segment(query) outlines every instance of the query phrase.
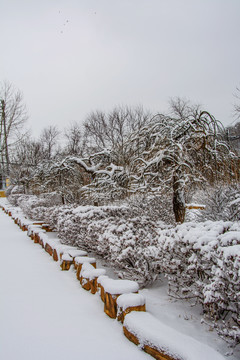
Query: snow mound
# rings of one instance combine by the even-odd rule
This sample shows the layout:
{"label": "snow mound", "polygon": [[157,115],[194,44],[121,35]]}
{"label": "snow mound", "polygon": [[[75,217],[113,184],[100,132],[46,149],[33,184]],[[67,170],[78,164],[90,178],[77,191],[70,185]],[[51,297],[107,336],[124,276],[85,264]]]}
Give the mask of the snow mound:
{"label": "snow mound", "polygon": [[75,264],[77,265],[87,263],[96,263],[96,259],[92,257],[81,256],[77,256],[76,258],[75,256]]}
{"label": "snow mound", "polygon": [[88,263],[84,263],[81,270],[80,275],[81,276],[86,279],[90,280],[94,280],[94,279],[99,277],[105,275],[106,271],[105,269],[96,269],[91,265]]}
{"label": "snow mound", "polygon": [[138,338],[140,347],[144,347],[144,345],[150,346],[176,359],[187,360],[224,360],[224,357],[208,346],[201,343],[194,339],[182,334],[160,322],[150,314],[146,312],[132,312],[126,315],[123,325],[126,329]]}
{"label": "snow mound", "polygon": [[124,311],[129,307],[134,307],[141,306],[145,305],[145,299],[143,295],[131,293],[129,294],[124,294],[120,295],[117,299],[117,305]]}
{"label": "snow mound", "polygon": [[139,286],[137,282],[129,280],[116,280],[108,278],[103,278],[105,279],[101,279],[101,284],[104,288],[105,292],[106,292],[113,295],[125,294],[126,293],[136,292],[139,290]]}

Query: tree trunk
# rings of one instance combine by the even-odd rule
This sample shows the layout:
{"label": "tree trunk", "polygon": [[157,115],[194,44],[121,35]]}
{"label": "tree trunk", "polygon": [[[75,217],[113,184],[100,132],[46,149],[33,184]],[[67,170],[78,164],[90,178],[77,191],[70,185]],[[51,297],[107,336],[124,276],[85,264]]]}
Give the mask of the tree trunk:
{"label": "tree trunk", "polygon": [[6,123],[6,119],[5,106],[6,108],[5,101],[3,100],[1,100],[2,119],[1,127],[2,126],[3,126],[4,136],[5,158],[6,164],[6,168],[7,168],[5,176],[8,175],[9,175],[9,162],[8,145],[7,128]]}
{"label": "tree trunk", "polygon": [[183,185],[181,180],[178,176],[174,176],[173,181],[173,209],[175,217],[176,222],[179,223],[183,223],[185,218],[185,203],[184,190]]}

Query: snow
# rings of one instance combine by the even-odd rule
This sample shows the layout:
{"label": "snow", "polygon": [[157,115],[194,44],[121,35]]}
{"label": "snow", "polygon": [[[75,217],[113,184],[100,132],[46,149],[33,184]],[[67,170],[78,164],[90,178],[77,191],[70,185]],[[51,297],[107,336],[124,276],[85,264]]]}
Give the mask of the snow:
{"label": "snow", "polygon": [[185,207],[192,208],[198,208],[205,209],[206,207],[207,206],[203,204],[193,203],[189,203],[185,204],[187,206]]}
{"label": "snow", "polygon": [[62,255],[62,261],[72,261],[73,259],[70,255],[65,253],[65,254]]}
{"label": "snow", "polygon": [[43,228],[39,225],[28,224],[30,225],[28,225],[28,229],[27,234],[30,236],[33,232],[35,233],[39,233],[37,234],[41,233],[39,232],[46,233],[46,231],[42,229]]}
{"label": "snow", "polygon": [[139,286],[137,282],[129,280],[118,280],[106,278],[102,280],[101,279],[101,284],[104,288],[105,292],[109,293],[113,295],[117,295],[127,293],[136,292],[139,290]]}
{"label": "snow", "polygon": [[77,264],[91,263],[95,263],[96,261],[96,259],[92,257],[78,256],[76,257],[75,258],[75,264],[76,264],[79,265]]}
{"label": "snow", "polygon": [[132,293],[130,294],[124,294],[120,295],[117,299],[117,305],[124,310],[125,310],[129,307],[143,306],[145,303],[145,297],[139,294]]}
{"label": "snow", "polygon": [[103,310],[103,304],[100,300],[98,295],[94,295],[82,289],[72,270],[63,272],[58,265],[38,244],[34,244],[28,237],[26,232],[22,232],[14,223],[12,219],[0,210],[0,224],[1,232],[0,243],[2,253],[11,255],[11,266],[7,256],[3,256],[1,264],[2,270],[0,278],[1,297],[0,316],[0,358],[8,360],[50,360],[55,359],[62,360],[79,358],[89,360],[131,360],[135,359],[142,360],[152,359],[126,339],[122,331],[122,327],[119,322],[108,319]]}
{"label": "snow", "polygon": [[100,277],[99,275],[97,282],[98,280],[98,284],[102,286],[102,282],[103,284],[105,279],[109,279],[109,276],[105,275],[101,275]]}
{"label": "snow", "polygon": [[69,253],[69,251],[76,251],[76,249],[72,246],[61,244],[59,239],[58,238],[52,238],[52,241],[49,241],[50,236],[54,236],[56,237],[56,234],[52,233],[47,233],[47,236],[43,239],[41,234],[40,233],[40,237],[43,241],[45,245],[46,241],[50,246],[50,243],[52,247],[57,253],[59,258],[61,253],[62,254],[65,252]]}
{"label": "snow", "polygon": [[236,245],[234,245],[230,247],[224,248],[220,248],[221,254],[226,261],[229,258],[233,257],[237,260],[236,261],[240,262],[240,244]]}
{"label": "snow", "polygon": [[224,357],[208,346],[201,343],[194,339],[192,339],[163,324],[150,314],[146,312],[132,312],[125,316],[124,325],[128,330],[138,338],[141,346],[148,345],[163,351],[165,353],[177,359],[188,360],[200,360],[204,359],[219,360],[224,360]]}
{"label": "snow", "polygon": [[228,231],[228,232],[219,236],[220,243],[222,246],[226,246],[236,243],[234,244],[240,243],[240,231]]}
{"label": "snow", "polygon": [[84,263],[81,270],[80,275],[81,276],[86,279],[91,280],[92,280],[101,276],[105,275],[106,271],[105,269],[96,269],[88,263]]}
{"label": "snow", "polygon": [[80,256],[80,257],[85,256],[87,256],[87,252],[82,250],[75,249],[73,250],[69,250],[67,251],[68,253],[71,257],[75,257]]}
{"label": "snow", "polygon": [[[57,234],[55,233],[50,233],[50,235],[46,232],[41,231],[39,235],[41,239],[42,240],[44,245],[48,244],[53,249],[55,249],[59,251],[60,249],[63,250],[62,244],[60,243],[60,239],[57,238]],[[72,247],[71,247],[72,249],[74,248]],[[66,245],[65,248],[66,250]]]}

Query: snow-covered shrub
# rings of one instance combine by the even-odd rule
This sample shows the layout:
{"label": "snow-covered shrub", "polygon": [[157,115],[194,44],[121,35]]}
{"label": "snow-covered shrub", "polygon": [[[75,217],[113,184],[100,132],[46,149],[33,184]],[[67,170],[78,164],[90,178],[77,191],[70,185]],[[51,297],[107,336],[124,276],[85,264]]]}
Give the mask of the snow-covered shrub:
{"label": "snow-covered shrub", "polygon": [[70,206],[64,205],[60,205],[62,206],[55,206],[47,208],[45,213],[47,217],[46,221],[50,226],[52,230],[59,231],[59,230],[62,226],[62,225],[66,220],[68,215],[72,214],[73,208],[74,210],[74,205],[68,205]]}
{"label": "snow-covered shrub", "polygon": [[[206,287],[205,292],[205,302],[211,306],[211,309],[214,313],[216,321],[215,326],[218,332],[221,336],[230,340],[235,344],[240,343],[240,278],[240,226],[235,223],[229,230],[228,232],[221,235],[218,238],[220,246],[216,250],[216,256],[214,264],[212,267],[212,280],[210,286]],[[216,320],[223,319],[223,323]],[[209,298],[207,303],[206,294]]]}
{"label": "snow-covered shrub", "polygon": [[90,206],[88,207],[79,207],[70,211],[63,213],[61,218],[58,222],[58,227],[59,235],[64,243],[78,246],[82,248],[96,253],[105,259],[116,268],[119,268],[119,275],[139,281],[142,284],[151,283],[159,275],[159,263],[156,257],[158,242],[157,237],[160,224],[145,216],[131,217],[131,212],[128,206],[109,206],[98,207]]}
{"label": "snow-covered shrub", "polygon": [[35,220],[43,220],[41,215],[44,211],[45,207],[42,206],[41,203],[36,195],[25,195],[27,196],[23,196],[18,200],[18,204],[26,215],[28,217]]}
{"label": "snow-covered shrub", "polygon": [[238,223],[219,221],[217,222],[208,221],[201,223],[188,223],[180,225],[174,228],[163,231],[159,238],[159,257],[161,266],[160,270],[167,275],[169,282],[169,294],[174,297],[187,299],[202,304],[205,319],[210,319],[214,324],[220,335],[226,337],[226,334],[236,345],[240,340],[239,313],[240,315],[240,297],[239,299],[240,287],[239,277],[240,271],[240,224]]}
{"label": "snow-covered shrub", "polygon": [[20,185],[21,186],[16,185],[12,185],[7,188],[6,192],[5,192],[9,202],[10,202],[10,204],[14,206],[18,206],[18,199],[23,196],[24,196],[24,187]]}
{"label": "snow-covered shrub", "polygon": [[47,210],[50,208],[58,205],[61,204],[61,199],[59,195],[55,193],[50,193],[46,194],[43,194],[39,196],[33,195],[28,195],[24,194],[20,195],[12,195],[9,197],[9,201],[14,203],[14,205],[20,206],[24,213],[30,218],[36,220],[42,220],[48,222],[49,211]]}
{"label": "snow-covered shrub", "polygon": [[240,184],[237,185],[225,186],[220,186],[212,188],[208,188],[203,191],[199,191],[194,195],[192,201],[200,203],[206,205],[205,210],[201,211],[188,212],[187,220],[194,218],[194,220],[201,221],[209,220],[216,221],[220,220],[229,221],[236,221],[240,220]]}
{"label": "snow-covered shrub", "polygon": [[20,203],[21,201],[29,199],[32,195],[28,195],[20,193],[15,193],[17,194],[10,194],[8,198],[8,202],[9,201],[11,205],[16,206],[20,206]]}
{"label": "snow-covered shrub", "polygon": [[20,194],[24,194],[24,186],[22,185],[12,185],[8,187],[11,189],[11,195]]}
{"label": "snow-covered shrub", "polygon": [[153,282],[159,274],[165,274],[169,282],[169,294],[174,297],[187,299],[193,303],[198,303],[202,305],[205,319],[210,319],[223,337],[227,327],[227,336],[237,343],[239,342],[239,323],[240,303],[239,299],[240,287],[239,279],[240,267],[240,224],[228,221],[208,221],[201,223],[187,223],[173,227],[160,222],[153,221],[145,215],[135,217],[128,206],[110,207],[97,207],[89,206],[66,210],[62,212],[62,217],[58,222],[59,235],[64,243],[75,245],[98,254],[109,262],[114,268],[119,270],[119,276],[136,280],[142,285]]}
{"label": "snow-covered shrub", "polygon": [[132,216],[145,216],[149,217],[153,221],[162,221],[168,224],[175,224],[175,220],[173,212],[168,210],[172,208],[172,196],[168,194],[154,195],[138,195],[138,194],[131,196],[127,202],[130,208]]}
{"label": "snow-covered shrub", "polygon": [[5,191],[6,198],[7,197],[9,197],[16,186],[15,185],[11,185],[7,187]]}

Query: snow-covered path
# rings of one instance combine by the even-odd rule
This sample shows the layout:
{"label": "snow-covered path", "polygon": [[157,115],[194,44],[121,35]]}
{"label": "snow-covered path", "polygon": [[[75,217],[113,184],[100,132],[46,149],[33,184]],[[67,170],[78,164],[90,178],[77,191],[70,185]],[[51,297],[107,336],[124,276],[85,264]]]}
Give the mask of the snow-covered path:
{"label": "snow-covered path", "polygon": [[34,244],[26,234],[19,229],[9,217],[0,210],[0,242],[1,264],[0,287],[1,291],[0,300],[0,358],[8,360],[23,360],[82,359],[87,360],[97,359],[132,360],[151,359],[153,358],[141,351],[124,337],[121,326],[118,322],[107,317],[103,311],[103,304],[97,295],[92,295],[81,288],[79,283],[71,272],[60,271],[59,264],[54,262],[50,256],[39,246]]}

